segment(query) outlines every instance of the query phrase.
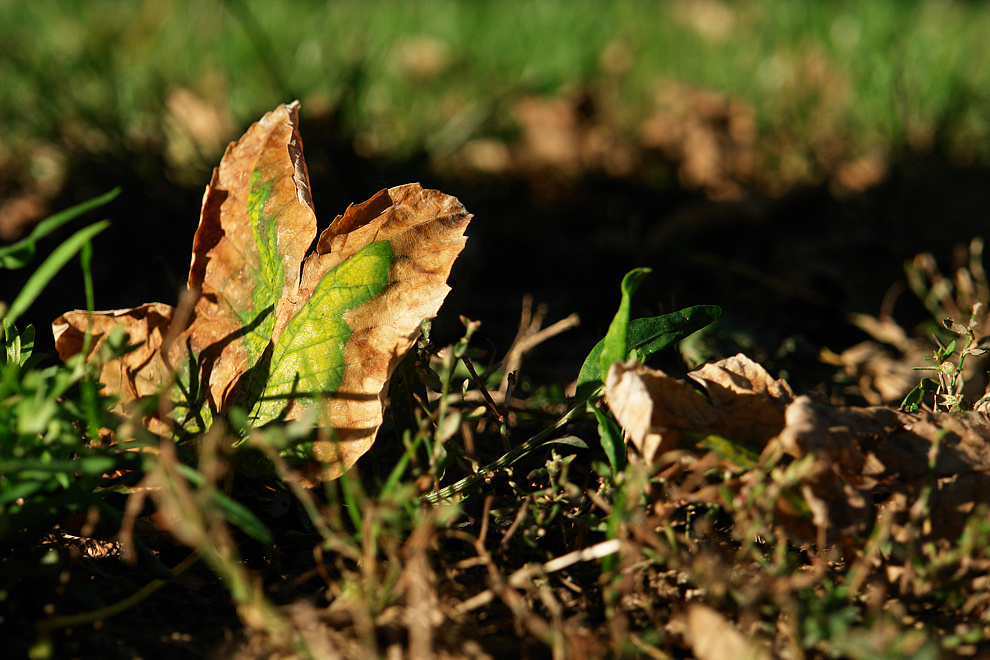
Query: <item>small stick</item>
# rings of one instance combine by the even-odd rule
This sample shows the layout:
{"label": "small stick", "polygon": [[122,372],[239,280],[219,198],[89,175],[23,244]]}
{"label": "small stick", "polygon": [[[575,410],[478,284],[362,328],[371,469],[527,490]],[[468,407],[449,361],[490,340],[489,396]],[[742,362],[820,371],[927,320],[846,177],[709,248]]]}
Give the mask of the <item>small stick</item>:
{"label": "small stick", "polygon": [[[527,564],[510,575],[506,583],[509,587],[518,588],[523,586],[534,577],[559,571],[579,563],[599,559],[618,553],[623,545],[619,539],[610,539],[589,547],[571,552],[551,560],[543,564]],[[460,603],[455,609],[455,615],[462,615],[487,604],[495,598],[495,590],[487,589]]]}

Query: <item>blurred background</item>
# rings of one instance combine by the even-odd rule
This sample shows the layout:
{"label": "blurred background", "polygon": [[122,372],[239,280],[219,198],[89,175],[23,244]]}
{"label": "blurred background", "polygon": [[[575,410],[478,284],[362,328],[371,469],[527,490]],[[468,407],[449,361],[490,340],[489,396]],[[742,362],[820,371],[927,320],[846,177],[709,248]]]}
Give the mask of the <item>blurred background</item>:
{"label": "blurred background", "polygon": [[[482,345],[498,360],[514,337],[525,295],[546,306],[547,324],[577,312],[582,326],[547,343],[530,364],[530,377],[567,380],[605,329],[618,304],[620,277],[633,266],[655,269],[636,297],[636,317],[709,302],[725,308],[717,333],[688,360],[741,350],[786,374],[813,374],[823,348],[838,352],[865,338],[847,315],[891,313],[908,329],[931,318],[920,301],[904,289],[905,262],[926,251],[946,273],[968,254],[959,248],[983,233],[990,202],[990,5],[960,1],[646,0],[416,0],[263,2],[259,0],[0,1],[0,241],[15,240],[48,214],[121,185],[121,196],[44,243],[48,251],[85,222],[108,216],[114,225],[94,241],[96,307],[109,310],[155,301],[173,304],[185,280],[202,193],[227,144],[278,103],[301,100],[301,128],[320,224],[383,188],[415,181],[457,196],[475,216],[436,330],[440,342],[459,337],[459,313],[483,322]],[[36,323],[44,349],[49,321],[65,310],[86,306],[78,263],[72,263],[21,321]],[[10,301],[30,272],[0,274],[0,298]]]}

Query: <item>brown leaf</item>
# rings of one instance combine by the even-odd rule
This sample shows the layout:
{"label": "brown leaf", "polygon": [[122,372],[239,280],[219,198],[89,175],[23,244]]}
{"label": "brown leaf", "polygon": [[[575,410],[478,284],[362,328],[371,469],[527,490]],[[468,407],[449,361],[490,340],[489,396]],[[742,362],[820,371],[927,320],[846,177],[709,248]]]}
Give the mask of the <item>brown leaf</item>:
{"label": "brown leaf", "polygon": [[692,385],[635,362],[613,365],[607,377],[606,394],[609,405],[620,424],[627,430],[634,445],[648,462],[654,462],[664,453],[679,445],[683,430],[717,435],[759,450],[784,427],[784,411],[793,396],[785,381],[772,379],[761,366],[741,354],[692,372],[688,375],[705,389],[707,398]]}
{"label": "brown leaf", "polygon": [[[102,369],[100,379],[108,391],[118,395],[122,405],[158,393],[169,377],[169,372],[159,355],[171,322],[173,310],[169,305],[151,303],[132,309],[90,314],[84,311],[67,312],[53,322],[53,333],[60,358],[65,360],[83,351],[87,333],[91,336],[87,357],[92,356],[102,348],[114,327],[121,327],[136,348],[126,356],[127,360],[115,360],[105,363]],[[148,423],[152,431],[163,432],[168,428],[158,420]]]}
{"label": "brown leaf", "polygon": [[624,363],[614,363],[609,370],[606,382],[606,399],[619,424],[627,431],[634,446],[649,463],[655,463],[661,455],[675,448],[679,443],[682,429],[712,429],[716,424],[717,415],[712,407],[699,392],[685,382],[669,377],[661,371],[651,369],[635,361]]}
{"label": "brown leaf", "polygon": [[694,656],[701,660],[755,660],[769,657],[768,653],[738,631],[727,618],[712,607],[698,603],[693,603],[688,606],[686,618],[688,636]]}
{"label": "brown leaf", "polygon": [[794,396],[786,381],[773,379],[762,366],[741,354],[707,365],[687,375],[703,385],[719,418],[718,426],[720,434],[735,441],[761,448],[778,433],[783,424],[783,412]]}
{"label": "brown leaf", "polygon": [[[977,504],[986,502],[986,493],[990,491],[990,424],[983,413],[907,413],[884,407],[846,408],[832,406],[801,396],[786,410],[787,425],[779,437],[784,450],[798,458],[814,456],[814,466],[802,489],[813,511],[815,524],[829,542],[860,537],[868,531],[875,517],[875,501],[893,500],[895,495],[903,495],[908,508],[922,497],[927,487],[931,487],[928,502],[919,513],[929,522],[922,522],[926,535],[952,539],[959,534]],[[903,531],[907,513],[898,518],[895,531]]]}
{"label": "brown leaf", "polygon": [[56,320],[56,343],[63,359],[81,350],[83,336],[91,331],[100,341],[113,326],[121,325],[142,348],[104,366],[103,383],[125,403],[168,387],[175,405],[174,422],[188,433],[202,432],[216,416],[237,405],[249,411],[252,426],[299,417],[307,407],[321,411],[317,416],[336,431],[333,440],[316,443],[312,452],[319,463],[308,468],[310,478],[336,478],[370,447],[382,421],[383,402],[390,374],[417,337],[421,321],[436,314],[449,289],[445,281],[466,240],[462,234],[471,216],[455,198],[411,184],[382,191],[363,204],[352,205],[321,234],[313,252],[305,256],[316,235],[316,220],[297,122],[298,102],[268,113],[227,150],[205,193],[200,224],[194,237],[188,287],[191,303],[179,313],[161,304],[95,314],[90,328],[87,312],[70,312]]}
{"label": "brown leaf", "polygon": [[[773,380],[762,367],[741,355],[693,371],[688,376],[703,387],[707,397],[690,384],[634,362],[612,365],[605,386],[609,406],[639,452],[649,463],[657,463],[663,454],[677,448],[696,450],[699,435],[723,437],[730,441],[694,464],[704,473],[719,463],[746,467],[731,454],[739,446],[787,454],[802,462],[792,474],[811,513],[812,528],[798,503],[781,497],[775,504],[779,520],[796,540],[853,546],[870,533],[880,507],[887,509],[895,539],[919,535],[947,540],[957,537],[978,505],[986,503],[990,485],[990,421],[985,413],[908,413],[885,407],[838,407],[803,396],[794,397],[784,380]],[[751,470],[739,478],[744,490],[766,483],[765,473]],[[699,478],[684,492],[708,483]],[[703,488],[691,497],[707,497]]]}

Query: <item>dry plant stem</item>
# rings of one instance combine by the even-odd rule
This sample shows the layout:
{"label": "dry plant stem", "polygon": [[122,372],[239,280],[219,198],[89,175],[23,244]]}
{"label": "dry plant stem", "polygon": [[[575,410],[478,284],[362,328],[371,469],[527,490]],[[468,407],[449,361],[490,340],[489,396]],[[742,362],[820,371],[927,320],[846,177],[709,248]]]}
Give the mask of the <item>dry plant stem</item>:
{"label": "dry plant stem", "polygon": [[436,530],[428,516],[414,530],[404,549],[408,554],[405,558],[407,565],[402,577],[404,582],[407,603],[406,614],[406,625],[409,635],[409,648],[410,658],[431,658],[434,644],[434,623],[431,619],[434,611],[433,602],[437,599],[430,580],[431,571],[427,551],[433,539]]}
{"label": "dry plant stem", "polygon": [[574,313],[544,329],[537,332],[519,342],[514,348],[521,354],[528,352],[541,343],[565,331],[576,327],[580,325],[580,319],[578,315]]}
{"label": "dry plant stem", "polygon": [[[169,528],[171,532],[184,543],[196,549],[211,568],[226,584],[236,604],[239,616],[247,626],[266,631],[274,641],[291,648],[297,642],[288,623],[265,596],[261,588],[241,562],[237,549],[223,516],[210,503],[213,485],[205,480],[202,486],[194,490],[180,473],[174,444],[163,441],[155,477],[161,487],[153,492],[161,511],[177,522]],[[212,457],[204,457],[204,460],[217,460]]]}
{"label": "dry plant stem", "polygon": [[[599,559],[618,553],[622,547],[622,542],[618,539],[611,539],[580,550],[573,551],[542,564],[527,564],[510,575],[504,586],[511,588],[522,588],[534,578],[550,574],[570,567],[576,564]],[[497,589],[488,589],[459,604],[455,611],[456,615],[463,615],[487,604],[495,598]]]}
{"label": "dry plant stem", "polygon": [[525,519],[529,509],[530,503],[529,499],[523,501],[522,505],[519,509],[512,523],[503,536],[500,542],[500,548],[504,550],[508,548],[509,541],[519,528]]}
{"label": "dry plant stem", "polygon": [[499,423],[503,423],[505,418],[478,375],[471,361],[464,356],[461,360],[465,365],[470,375],[482,394],[490,410]]}
{"label": "dry plant stem", "polygon": [[[516,335],[502,362],[503,367],[506,373],[515,372],[521,367],[522,351],[516,348],[525,338],[539,331],[547,308],[543,305],[539,306],[534,317],[532,306],[532,295],[526,294],[523,298],[520,320]],[[505,383],[500,386],[500,393],[504,393]]]}
{"label": "dry plant stem", "polygon": [[489,526],[490,513],[492,504],[494,500],[494,495],[488,495],[484,500],[481,525],[478,537],[478,543],[483,547],[485,543]]}
{"label": "dry plant stem", "polygon": [[[162,356],[168,356],[171,348],[181,333],[187,326],[191,317],[199,292],[186,289],[181,294],[171,323],[160,350]],[[162,396],[159,400],[159,407],[158,411],[160,419],[166,420],[174,433],[174,425],[171,414],[174,404],[170,396]],[[169,364],[170,369],[166,373],[166,380],[162,383],[161,392],[168,392],[175,383],[175,372],[174,365]]]}
{"label": "dry plant stem", "polygon": [[[540,330],[546,311],[545,305],[539,306],[534,316],[532,312],[532,296],[526,295],[523,300],[523,307],[518,330],[511,346],[502,362],[506,374],[518,372],[521,368],[523,356],[537,345],[562,332],[579,325],[579,318],[577,314],[573,314],[543,330]],[[508,386],[506,377],[500,386],[499,393],[505,399]]]}
{"label": "dry plant stem", "polygon": [[511,370],[506,377],[506,384],[505,393],[503,399],[503,416],[507,416],[509,411],[512,395],[515,387],[517,372]]}
{"label": "dry plant stem", "polygon": [[324,542],[324,548],[345,556],[354,561],[360,560],[360,555],[351,545],[341,542],[339,536],[332,531],[321,514],[316,501],[311,491],[303,486],[297,472],[289,468],[286,462],[278,452],[270,445],[259,438],[251,437],[251,446],[263,452],[267,459],[272,462],[280,479],[287,483],[295,496],[302,505],[312,523],[317,530]]}
{"label": "dry plant stem", "polygon": [[872,566],[882,552],[882,548],[891,536],[894,516],[897,513],[894,508],[889,506],[881,509],[877,517],[876,526],[860,556],[854,561],[847,574],[846,586],[851,597],[857,595],[870,574]]}
{"label": "dry plant stem", "polygon": [[651,658],[654,660],[670,660],[674,657],[648,644],[641,639],[639,635],[633,633],[629,633],[628,636],[630,640],[637,649],[644,654],[645,657]]}
{"label": "dry plant stem", "polygon": [[145,483],[149,480],[145,478],[131,490],[126,502],[118,538],[121,547],[120,554],[123,561],[129,565],[134,565],[138,559],[133,536],[134,526],[144,504],[147,494]]}

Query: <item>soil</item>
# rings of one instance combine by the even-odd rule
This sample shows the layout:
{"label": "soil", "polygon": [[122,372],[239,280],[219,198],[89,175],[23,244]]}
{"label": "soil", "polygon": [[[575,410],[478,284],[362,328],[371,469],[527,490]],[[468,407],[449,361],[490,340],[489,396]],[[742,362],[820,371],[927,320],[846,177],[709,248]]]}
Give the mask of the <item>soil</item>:
{"label": "soil", "polygon": [[[351,202],[364,200],[381,188],[415,180],[458,197],[475,216],[468,230],[469,242],[451,277],[452,292],[434,326],[438,345],[458,339],[461,330],[458,314],[483,322],[476,344],[497,361],[508,348],[515,334],[524,295],[548,307],[548,323],[577,312],[582,325],[543,344],[523,367],[528,386],[572,381],[587,351],[603,335],[617,307],[621,276],[633,267],[648,266],[654,270],[636,295],[634,316],[652,315],[696,304],[722,305],[720,353],[743,350],[773,373],[785,373],[796,392],[826,388],[834,368],[818,360],[822,347],[837,353],[867,337],[844,319],[850,311],[876,315],[889,289],[904,278],[903,263],[919,252],[930,251],[947,271],[955,247],[982,233],[990,198],[986,168],[955,166],[935,153],[887,163],[888,177],[862,192],[836,194],[828,179],[769,197],[741,188],[735,198],[715,200],[704,189],[647,185],[633,173],[612,178],[599,172],[572,173],[550,191],[532,172],[507,172],[494,177],[441,175],[425,156],[398,164],[361,158],[324,122],[307,122],[304,114],[302,128],[317,209],[324,224]],[[121,196],[92,217],[110,217],[115,224],[95,241],[93,271],[97,308],[116,309],[153,301],[173,303],[184,281],[202,190],[168,181],[164,162],[152,153],[128,153],[76,162],[67,176],[68,185],[50,205],[57,209],[121,185]],[[58,657],[229,657],[235,648],[249,658],[240,636],[241,626],[225,589],[203,564],[199,564],[154,597],[100,624],[57,636]],[[129,569],[114,556],[98,557],[62,534],[50,542],[72,565],[53,594],[38,594],[2,623],[3,647],[20,656],[29,640],[24,634],[40,606],[54,601],[61,612],[126,597],[154,577],[143,569]],[[242,552],[276,586],[270,595],[278,604],[304,597],[317,606],[323,597],[310,569],[312,543],[292,544],[304,532],[297,517],[284,516],[275,549],[245,542]],[[53,350],[47,326],[62,311],[86,306],[78,266],[69,265],[22,320],[38,326],[40,350]],[[927,312],[909,292],[897,299],[894,316],[907,329],[927,319]],[[512,631],[492,627],[488,651],[507,643],[519,657],[539,657],[543,651],[517,645]],[[4,276],[0,289],[8,299],[25,280],[25,272]],[[159,548],[165,565],[181,562],[185,550],[163,542]],[[68,229],[41,245],[42,254],[67,236]],[[681,368],[675,356],[669,356],[668,367]]]}

